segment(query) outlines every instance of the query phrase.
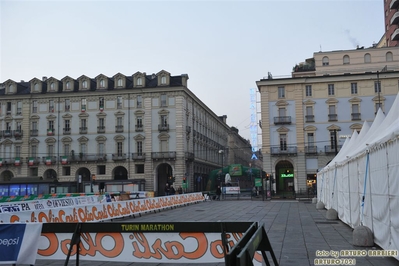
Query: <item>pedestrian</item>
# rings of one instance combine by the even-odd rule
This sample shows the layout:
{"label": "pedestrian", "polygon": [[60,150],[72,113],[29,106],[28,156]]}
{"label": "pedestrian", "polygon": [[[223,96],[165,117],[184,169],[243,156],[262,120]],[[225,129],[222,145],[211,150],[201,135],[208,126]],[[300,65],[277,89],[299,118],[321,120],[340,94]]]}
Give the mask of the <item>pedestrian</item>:
{"label": "pedestrian", "polygon": [[218,186],[216,190],[216,194],[217,196],[216,200],[220,200],[220,196],[222,192],[220,186]]}
{"label": "pedestrian", "polygon": [[176,193],[175,189],[174,189],[173,185],[171,185],[169,191],[169,195],[175,195]]}
{"label": "pedestrian", "polygon": [[179,186],[178,190],[178,194],[183,194],[183,190],[181,186]]}
{"label": "pedestrian", "polygon": [[166,183],[164,191],[165,192],[165,196],[168,196],[169,194],[170,188],[168,183]]}

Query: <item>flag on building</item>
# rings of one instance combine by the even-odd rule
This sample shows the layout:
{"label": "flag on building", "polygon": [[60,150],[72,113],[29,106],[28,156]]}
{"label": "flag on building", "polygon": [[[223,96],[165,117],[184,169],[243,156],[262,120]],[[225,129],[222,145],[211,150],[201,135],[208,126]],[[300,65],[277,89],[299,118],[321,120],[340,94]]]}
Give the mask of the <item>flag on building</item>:
{"label": "flag on building", "polygon": [[34,164],[34,158],[32,157],[30,157],[28,163],[29,166],[33,166]]}
{"label": "flag on building", "polygon": [[62,159],[62,164],[67,164],[68,163],[67,159],[67,156],[63,156]]}
{"label": "flag on building", "polygon": [[45,165],[46,164],[47,165],[51,165],[52,164],[51,157],[47,156],[49,157],[46,157]]}
{"label": "flag on building", "polygon": [[15,166],[19,166],[20,164],[20,157],[16,157],[15,160],[14,164]]}
{"label": "flag on building", "polygon": [[1,157],[0,159],[0,167],[1,167],[3,163],[3,159]]}

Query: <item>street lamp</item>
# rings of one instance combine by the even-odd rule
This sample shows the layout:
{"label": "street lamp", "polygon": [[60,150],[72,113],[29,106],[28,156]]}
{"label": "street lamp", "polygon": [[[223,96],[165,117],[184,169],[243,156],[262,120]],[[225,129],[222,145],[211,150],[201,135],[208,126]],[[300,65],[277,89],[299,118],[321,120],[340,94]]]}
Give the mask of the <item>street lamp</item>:
{"label": "street lamp", "polygon": [[218,153],[219,151],[219,155],[220,153],[222,157],[221,158],[222,170],[223,172],[223,164],[224,150],[219,150]]}

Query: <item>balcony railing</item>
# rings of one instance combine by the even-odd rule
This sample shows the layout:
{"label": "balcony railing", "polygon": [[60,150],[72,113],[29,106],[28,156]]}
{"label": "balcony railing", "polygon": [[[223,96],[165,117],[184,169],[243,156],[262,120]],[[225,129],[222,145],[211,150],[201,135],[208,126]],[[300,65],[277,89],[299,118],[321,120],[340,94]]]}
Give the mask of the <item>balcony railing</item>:
{"label": "balcony railing", "polygon": [[281,146],[277,147],[271,147],[271,155],[277,155],[281,156],[286,155],[297,155],[297,146]]}
{"label": "balcony railing", "polygon": [[120,133],[124,131],[124,126],[122,125],[116,125],[115,127],[115,131],[116,133]]}
{"label": "balcony railing", "polygon": [[26,157],[26,163],[29,165],[27,166],[32,166],[40,164],[40,157]]}
{"label": "balcony railing", "polygon": [[185,159],[189,161],[193,161],[194,159],[194,153],[190,152],[185,152]]}
{"label": "balcony railing", "polygon": [[313,154],[317,154],[317,146],[311,145],[313,146],[305,146],[305,154],[311,155]]}
{"label": "balcony railing", "polygon": [[274,117],[274,123],[275,125],[280,124],[291,124],[291,116],[277,116],[279,117]]}
{"label": "balcony railing", "polygon": [[82,134],[87,134],[87,127],[80,127],[79,129],[79,133]]}
{"label": "balcony railing", "polygon": [[3,130],[3,137],[6,138],[11,138],[12,136],[12,130],[10,130],[6,129],[8,130]]}
{"label": "balcony railing", "polygon": [[30,135],[33,136],[38,136],[38,130],[37,129],[33,129],[31,130],[30,131]]}
{"label": "balcony railing", "polygon": [[361,114],[359,113],[352,113],[351,116],[352,116],[352,120],[361,120]]}
{"label": "balcony railing", "polygon": [[337,121],[337,114],[328,114],[328,121]]}
{"label": "balcony railing", "polygon": [[314,119],[314,115],[306,115],[305,118],[305,122],[314,122],[315,120]]}
{"label": "balcony railing", "polygon": [[10,165],[15,163],[15,158],[2,158],[2,164],[5,165]]}
{"label": "balcony railing", "polygon": [[16,139],[21,138],[22,138],[23,134],[23,130],[14,130],[13,134]]}
{"label": "balcony railing", "polygon": [[66,135],[70,135],[71,133],[71,128],[63,128],[63,134]]}
{"label": "balcony railing", "polygon": [[158,130],[161,131],[169,131],[169,124],[159,124],[158,126]]}
{"label": "balcony railing", "polygon": [[145,153],[132,153],[132,159],[135,161],[144,161],[145,159]]}
{"label": "balcony railing", "polygon": [[141,124],[137,125],[135,125],[135,131],[138,132],[142,132],[143,130],[143,125]]}
{"label": "balcony railing", "polygon": [[82,154],[78,153],[80,154],[75,154],[72,156],[60,156],[60,161],[61,159],[62,164],[66,164],[72,162],[93,162],[106,161],[106,154]]}
{"label": "balcony railing", "polygon": [[42,160],[44,164],[48,165],[52,165],[56,163],[57,161],[57,157],[55,156],[44,156],[46,157],[42,157]]}
{"label": "balcony railing", "polygon": [[97,133],[105,133],[105,126],[98,126],[97,129]]}
{"label": "balcony railing", "polygon": [[120,161],[128,159],[127,158],[127,157],[126,153],[115,153],[117,154],[112,154],[112,160],[116,161]]}
{"label": "balcony railing", "polygon": [[342,147],[342,145],[337,145],[337,149],[335,149],[335,146],[331,145],[326,145],[325,148],[325,153],[329,153],[328,154],[339,152]]}
{"label": "balcony railing", "polygon": [[151,154],[151,158],[156,160],[161,159],[170,159],[168,160],[173,159],[173,161],[176,157],[176,152],[152,152]]}

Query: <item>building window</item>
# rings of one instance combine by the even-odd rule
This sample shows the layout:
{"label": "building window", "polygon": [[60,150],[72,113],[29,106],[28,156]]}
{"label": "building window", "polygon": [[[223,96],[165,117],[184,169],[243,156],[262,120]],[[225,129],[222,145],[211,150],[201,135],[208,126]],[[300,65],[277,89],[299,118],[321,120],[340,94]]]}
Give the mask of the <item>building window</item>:
{"label": "building window", "polygon": [[350,64],[350,57],[347,55],[346,54],[343,58],[343,64]]}
{"label": "building window", "polygon": [[87,143],[83,142],[85,143],[80,143],[80,148],[79,146],[80,150],[80,154],[85,155],[87,154]]}
{"label": "building window", "polygon": [[381,82],[379,81],[375,81],[374,84],[375,89],[375,93],[380,93],[381,91]]}
{"label": "building window", "polygon": [[371,63],[371,55],[368,53],[367,52],[364,56],[364,63]]}
{"label": "building window", "polygon": [[337,132],[335,131],[330,131],[330,140],[331,148],[332,150],[336,150],[336,143],[338,143],[338,140],[336,139],[337,137]]}
{"label": "building window", "polygon": [[280,108],[278,109],[279,117],[285,117],[286,115],[286,109],[284,108]]}
{"label": "building window", "polygon": [[105,128],[105,119],[103,118],[99,118],[98,122],[98,126],[102,129]]}
{"label": "building window", "polygon": [[122,96],[117,96],[117,109],[122,109]]}
{"label": "building window", "polygon": [[49,122],[48,120],[48,130],[52,130],[50,131],[54,132],[54,121],[50,120]]}
{"label": "building window", "polygon": [[66,83],[66,90],[70,90],[70,83],[68,80]]}
{"label": "building window", "polygon": [[40,84],[36,83],[34,85],[34,91],[37,92],[39,91],[39,85]]}
{"label": "building window", "polygon": [[137,79],[137,86],[142,86],[143,84],[142,79],[143,78],[139,77]]}
{"label": "building window", "polygon": [[378,112],[378,109],[381,109],[382,111],[382,103],[380,102],[376,102],[375,105],[375,112]]}
{"label": "building window", "polygon": [[100,97],[99,100],[99,106],[100,110],[103,110],[104,108],[104,97]]}
{"label": "building window", "polygon": [[22,103],[23,102],[19,101],[17,103],[17,110],[16,114],[19,115],[23,114],[22,113]]}
{"label": "building window", "polygon": [[166,94],[162,94],[161,97],[161,105],[162,107],[166,107],[167,105],[167,95]]}
{"label": "building window", "polygon": [[99,143],[98,146],[98,155],[100,156],[104,156],[105,154],[105,143]]}
{"label": "building window", "polygon": [[143,142],[141,141],[137,141],[136,144],[136,151],[138,156],[142,156],[143,154]]}
{"label": "building window", "polygon": [[86,98],[82,98],[81,101],[81,111],[84,112],[86,111],[87,105],[86,106],[87,103]]}
{"label": "building window", "polygon": [[86,80],[82,81],[82,87],[83,89],[87,89],[87,84],[88,84]]}
{"label": "building window", "polygon": [[81,119],[81,126],[83,130],[87,129],[87,120],[85,119]]}
{"label": "building window", "polygon": [[33,136],[37,136],[38,134],[38,129],[37,124],[38,126],[37,121],[32,121],[31,126],[31,135]]}
{"label": "building window", "polygon": [[285,98],[285,88],[283,87],[278,87],[278,98]]}
{"label": "building window", "polygon": [[70,99],[65,99],[65,111],[70,111]]}
{"label": "building window", "polygon": [[31,156],[33,157],[37,157],[38,153],[38,150],[36,145],[32,145],[31,148]]}
{"label": "building window", "polygon": [[311,97],[312,95],[312,85],[306,85],[306,95],[307,97]]}
{"label": "building window", "polygon": [[32,113],[37,113],[37,101],[32,101]]}
{"label": "building window", "polygon": [[70,145],[69,143],[65,143],[63,146],[64,157],[65,156],[69,156],[70,152]]}
{"label": "building window", "polygon": [[166,78],[167,77],[163,76],[161,78],[161,85],[165,85],[166,83]]}
{"label": "building window", "polygon": [[358,93],[357,84],[358,83],[351,83],[351,94],[357,94]]}
{"label": "building window", "polygon": [[54,112],[54,101],[53,100],[49,100],[49,111],[50,113]]}
{"label": "building window", "polygon": [[70,127],[70,120],[64,120],[64,132],[70,133],[71,128]]}
{"label": "building window", "polygon": [[360,120],[360,117],[359,104],[352,104],[351,109],[352,107],[352,120]]}
{"label": "building window", "polygon": [[105,81],[106,80],[102,79],[100,81],[100,88],[105,88]]}
{"label": "building window", "polygon": [[122,87],[123,85],[122,77],[121,79],[120,77],[117,81],[117,85],[118,87]]}
{"label": "building window", "polygon": [[139,174],[143,174],[144,172],[144,164],[138,164],[136,165],[135,166],[135,173]]}
{"label": "building window", "polygon": [[143,96],[139,95],[137,97],[137,106],[138,108],[142,108],[143,107],[142,102],[142,97]]}
{"label": "building window", "polygon": [[389,62],[393,61],[393,56],[392,52],[387,52],[386,55],[386,61]]}
{"label": "building window", "polygon": [[280,150],[282,151],[286,151],[287,149],[287,135],[285,134],[280,134]]}
{"label": "building window", "polygon": [[11,102],[7,102],[6,114],[9,115],[11,115],[12,105],[12,103]]}
{"label": "building window", "polygon": [[50,90],[53,91],[55,90],[55,86],[54,82],[51,82],[50,86]]}
{"label": "building window", "polygon": [[54,154],[54,146],[51,144],[50,143],[47,147],[47,155],[49,156],[53,156]]}
{"label": "building window", "polygon": [[314,139],[314,134],[312,131],[311,133],[307,133],[307,143],[309,147],[314,147],[315,142]]}
{"label": "building window", "polygon": [[123,126],[123,121],[122,117],[117,117],[117,126]]}
{"label": "building window", "polygon": [[329,64],[329,58],[326,56],[322,58],[322,65],[324,66],[328,66]]}
{"label": "building window", "polygon": [[123,156],[123,142],[117,142],[117,156]]}
{"label": "building window", "polygon": [[330,96],[335,95],[334,84],[328,84],[328,95]]}
{"label": "building window", "polygon": [[161,115],[160,119],[161,117],[161,125],[162,127],[166,127],[168,125],[167,120],[167,116],[165,115]]}

